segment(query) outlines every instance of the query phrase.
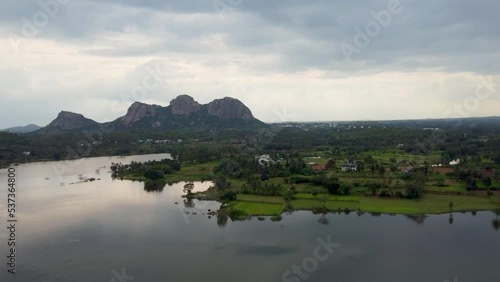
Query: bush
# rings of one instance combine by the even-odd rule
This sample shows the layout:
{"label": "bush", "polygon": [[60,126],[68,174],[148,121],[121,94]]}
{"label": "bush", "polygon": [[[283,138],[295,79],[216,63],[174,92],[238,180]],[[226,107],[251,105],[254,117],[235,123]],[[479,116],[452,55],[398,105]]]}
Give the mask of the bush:
{"label": "bush", "polygon": [[290,202],[295,199],[295,194],[293,190],[288,190],[282,194],[285,194],[283,195],[284,199],[286,202]]}
{"label": "bush", "polygon": [[351,193],[352,188],[349,184],[343,183],[345,184],[342,184],[338,192],[339,195],[350,195]]}
{"label": "bush", "polygon": [[379,196],[382,197],[391,197],[391,194],[388,190],[384,189],[380,191]]}
{"label": "bush", "polygon": [[406,195],[401,191],[397,191],[396,194],[396,196],[402,198],[406,198]]}
{"label": "bush", "polygon": [[423,190],[421,189],[416,188],[414,185],[410,185],[407,190],[407,198],[410,199],[417,199],[423,196]]}
{"label": "bush", "polygon": [[310,177],[303,176],[299,175],[294,175],[289,178],[289,183],[299,184],[308,183],[310,182]]}
{"label": "bush", "polygon": [[276,222],[277,221],[281,221],[282,220],[282,216],[280,215],[274,215],[276,216],[272,216],[271,219],[271,220]]}
{"label": "bush", "polygon": [[155,180],[162,179],[164,177],[164,173],[162,171],[150,169],[145,172],[144,173],[144,177],[145,177],[150,180],[157,181]]}
{"label": "bush", "polygon": [[227,191],[222,194],[221,199],[227,201],[233,201],[237,199],[237,193],[235,191],[229,190],[231,191]]}

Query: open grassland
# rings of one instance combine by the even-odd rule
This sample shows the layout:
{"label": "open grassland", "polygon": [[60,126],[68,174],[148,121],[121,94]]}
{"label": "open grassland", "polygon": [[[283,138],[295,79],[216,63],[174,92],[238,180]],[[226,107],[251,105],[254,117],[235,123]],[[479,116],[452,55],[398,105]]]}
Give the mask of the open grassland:
{"label": "open grassland", "polygon": [[371,156],[375,160],[380,160],[386,164],[391,163],[391,159],[394,158],[398,162],[402,163],[404,161],[408,162],[406,163],[415,162],[421,164],[426,161],[432,164],[440,162],[442,151],[436,151],[431,154],[423,155],[408,154],[396,149],[393,150],[376,150],[368,151],[361,153],[365,156]]}
{"label": "open grassland", "polygon": [[[393,214],[436,214],[460,211],[470,211],[491,210],[500,209],[500,199],[483,197],[448,195],[426,195],[421,199],[417,200],[413,200],[394,198],[387,198],[356,196],[337,196],[322,194],[316,196],[298,193],[292,203],[294,210],[312,210],[320,208],[326,208],[331,211],[346,210]],[[280,197],[245,195],[238,195],[238,200],[232,203],[232,207],[242,211],[249,215],[275,215],[280,213],[284,205],[284,200]],[[452,204],[452,210],[450,207],[450,201]]]}
{"label": "open grassland", "polygon": [[254,216],[260,216],[258,215],[267,216],[278,215],[282,213],[283,206],[278,204],[261,203],[253,202],[243,202],[237,201],[232,203],[231,203],[230,207],[240,211],[244,211],[247,215]]}

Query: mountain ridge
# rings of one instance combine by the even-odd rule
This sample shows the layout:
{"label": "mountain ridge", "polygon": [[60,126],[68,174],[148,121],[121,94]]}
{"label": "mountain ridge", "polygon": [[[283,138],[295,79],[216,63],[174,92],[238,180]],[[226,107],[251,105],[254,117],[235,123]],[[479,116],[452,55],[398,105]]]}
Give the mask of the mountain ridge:
{"label": "mountain ridge", "polygon": [[29,124],[25,126],[18,126],[1,129],[0,131],[4,132],[17,133],[28,133],[33,132],[42,128],[42,127],[35,124]]}
{"label": "mountain ridge", "polygon": [[178,96],[172,100],[168,106],[162,106],[154,104],[148,104],[140,102],[134,102],[128,109],[125,115],[109,122],[99,123],[80,114],[66,111],[61,111],[55,119],[45,127],[35,131],[42,133],[68,131],[76,131],[100,129],[125,130],[162,130],[192,128],[230,128],[264,126],[265,124],[254,117],[250,109],[238,99],[227,97],[220,99],[216,99],[209,103],[205,104],[201,104],[195,101],[193,97],[184,94]]}

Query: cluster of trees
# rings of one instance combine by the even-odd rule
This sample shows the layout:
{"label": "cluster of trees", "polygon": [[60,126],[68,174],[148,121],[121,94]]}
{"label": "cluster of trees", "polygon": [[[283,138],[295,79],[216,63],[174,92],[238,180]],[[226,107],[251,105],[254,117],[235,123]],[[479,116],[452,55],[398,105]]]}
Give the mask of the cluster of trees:
{"label": "cluster of trees", "polygon": [[181,164],[176,160],[164,159],[159,161],[150,161],[142,163],[133,161],[129,164],[114,163],[111,165],[112,177],[115,178],[122,178],[125,174],[134,176],[139,177],[143,177],[146,179],[145,184],[145,190],[150,191],[161,191],[167,182],[165,175],[171,174],[181,169]]}
{"label": "cluster of trees", "polygon": [[151,179],[157,178],[159,174],[170,174],[181,169],[181,165],[179,161],[175,160],[168,159],[164,159],[159,161],[155,161],[139,162],[133,161],[129,164],[114,163],[111,165],[112,177],[120,177],[124,173],[139,174],[143,174],[146,178]]}

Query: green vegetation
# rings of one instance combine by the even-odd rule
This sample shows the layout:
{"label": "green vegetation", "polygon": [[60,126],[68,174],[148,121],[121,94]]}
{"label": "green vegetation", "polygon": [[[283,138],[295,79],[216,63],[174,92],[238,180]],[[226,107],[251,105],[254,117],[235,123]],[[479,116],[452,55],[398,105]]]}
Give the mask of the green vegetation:
{"label": "green vegetation", "polygon": [[[20,135],[0,133],[0,165],[4,166],[15,161],[54,160],[113,154],[162,153],[169,152],[174,159],[147,163],[117,164],[112,167],[114,177],[143,181],[147,191],[161,191],[165,183],[183,181],[213,181],[214,187],[202,193],[193,193],[186,186],[186,196],[220,201],[225,204],[219,220],[224,221],[224,215],[233,218],[260,215],[274,215],[277,221],[282,212],[294,210],[329,211],[420,214],[455,211],[500,209],[500,118],[486,118],[485,119],[374,122],[365,122],[273,125],[269,127],[207,130],[202,129],[176,130],[165,132],[131,132],[117,131],[91,135],[77,132],[65,133]],[[168,139],[176,142],[139,142],[145,140],[163,140]],[[71,154],[64,151],[77,145]],[[450,161],[458,159],[459,163],[450,166]],[[23,151],[30,151],[30,155],[22,155]],[[80,142],[81,139],[94,142]]]}

